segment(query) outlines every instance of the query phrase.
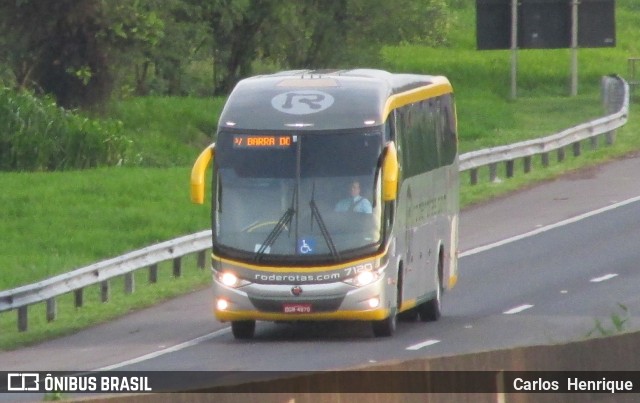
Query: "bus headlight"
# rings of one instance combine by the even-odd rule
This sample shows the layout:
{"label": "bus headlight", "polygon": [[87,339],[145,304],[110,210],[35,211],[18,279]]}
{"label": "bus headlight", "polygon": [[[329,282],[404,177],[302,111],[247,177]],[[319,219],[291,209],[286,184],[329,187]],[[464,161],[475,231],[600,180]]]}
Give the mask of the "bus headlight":
{"label": "bus headlight", "polygon": [[377,280],[379,276],[378,272],[368,271],[359,272],[355,277],[345,280],[345,283],[359,287],[365,286]]}
{"label": "bus headlight", "polygon": [[234,273],[230,272],[220,272],[216,274],[216,275],[219,282],[228,287],[232,288],[236,288],[245,285],[250,283],[245,280],[238,278]]}
{"label": "bus headlight", "polygon": [[227,310],[228,306],[229,308],[229,302],[224,299],[218,299],[216,303],[216,306],[217,310],[222,311]]}
{"label": "bus headlight", "polygon": [[373,298],[372,298],[367,301],[369,307],[373,309],[373,308],[377,308],[380,304],[380,299],[377,297]]}

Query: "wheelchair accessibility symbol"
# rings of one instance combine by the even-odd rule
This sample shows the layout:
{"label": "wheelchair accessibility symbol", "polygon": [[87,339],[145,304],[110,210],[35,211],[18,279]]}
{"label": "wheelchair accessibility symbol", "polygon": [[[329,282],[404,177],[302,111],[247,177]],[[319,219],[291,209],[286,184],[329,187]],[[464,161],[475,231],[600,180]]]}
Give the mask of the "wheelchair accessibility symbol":
{"label": "wheelchair accessibility symbol", "polygon": [[298,249],[299,253],[304,254],[306,254],[313,253],[315,248],[315,240],[313,239],[306,239],[302,238],[298,243]]}

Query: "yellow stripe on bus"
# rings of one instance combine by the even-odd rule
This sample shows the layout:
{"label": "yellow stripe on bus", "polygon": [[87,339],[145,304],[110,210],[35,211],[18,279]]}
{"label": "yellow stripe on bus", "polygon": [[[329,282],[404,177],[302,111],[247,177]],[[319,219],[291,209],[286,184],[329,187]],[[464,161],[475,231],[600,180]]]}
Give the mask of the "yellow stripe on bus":
{"label": "yellow stripe on bus", "polygon": [[263,272],[282,273],[314,273],[335,270],[343,268],[356,266],[362,263],[377,259],[383,258],[387,253],[388,245],[384,251],[374,255],[346,263],[335,265],[315,267],[287,267],[261,266],[248,263],[217,257],[213,252],[211,255],[213,259],[228,264]]}
{"label": "yellow stripe on bus", "polygon": [[389,309],[378,309],[369,311],[345,311],[325,312],[301,314],[290,314],[270,312],[248,311],[222,311],[214,310],[214,314],[219,321],[261,320],[266,321],[296,321],[300,320],[305,321],[345,320],[360,320],[364,321],[377,320],[382,320],[388,317],[390,313]]}
{"label": "yellow stripe on bus", "polygon": [[436,76],[432,84],[417,88],[397,94],[393,95],[388,98],[383,111],[383,117],[386,118],[389,114],[393,110],[401,107],[407,105],[424,100],[453,92],[452,86],[446,78],[440,76]]}

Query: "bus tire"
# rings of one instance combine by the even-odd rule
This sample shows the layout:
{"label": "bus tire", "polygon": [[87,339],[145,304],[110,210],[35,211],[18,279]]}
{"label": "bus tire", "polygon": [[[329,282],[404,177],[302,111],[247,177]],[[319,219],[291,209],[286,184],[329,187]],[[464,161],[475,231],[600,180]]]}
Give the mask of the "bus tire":
{"label": "bus tire", "polygon": [[231,324],[232,333],[236,339],[249,339],[253,338],[255,330],[255,326],[256,324],[255,320],[245,320],[243,321],[232,321]]}
{"label": "bus tire", "polygon": [[421,304],[419,308],[419,314],[420,320],[424,322],[428,322],[437,321],[441,316],[441,299],[442,291],[439,285],[436,290],[436,296],[432,299]]}
{"label": "bus tire", "polygon": [[436,275],[436,284],[437,284],[435,297],[423,303],[417,307],[421,322],[428,322],[437,321],[441,316],[441,308],[443,288],[441,279],[443,270],[443,254],[441,250],[439,257],[438,268]]}
{"label": "bus tire", "polygon": [[372,322],[373,333],[375,337],[389,337],[393,335],[396,329],[397,317],[395,310],[393,310],[388,317],[382,320]]}
{"label": "bus tire", "polygon": [[397,324],[398,312],[402,302],[403,278],[403,267],[401,263],[397,278],[398,278],[396,292],[396,306],[390,310],[389,316],[385,319],[372,322],[372,328],[375,337],[388,337],[392,336],[396,329]]}

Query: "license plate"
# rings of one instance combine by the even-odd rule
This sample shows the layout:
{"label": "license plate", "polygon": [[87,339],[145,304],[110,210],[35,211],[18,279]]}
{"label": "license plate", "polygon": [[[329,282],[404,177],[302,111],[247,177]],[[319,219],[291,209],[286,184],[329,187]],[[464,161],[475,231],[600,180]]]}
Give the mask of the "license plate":
{"label": "license plate", "polygon": [[287,303],[283,304],[283,312],[285,313],[292,314],[311,313],[312,311],[312,307],[310,303],[303,303],[305,304],[297,303]]}

